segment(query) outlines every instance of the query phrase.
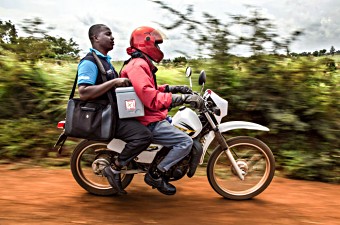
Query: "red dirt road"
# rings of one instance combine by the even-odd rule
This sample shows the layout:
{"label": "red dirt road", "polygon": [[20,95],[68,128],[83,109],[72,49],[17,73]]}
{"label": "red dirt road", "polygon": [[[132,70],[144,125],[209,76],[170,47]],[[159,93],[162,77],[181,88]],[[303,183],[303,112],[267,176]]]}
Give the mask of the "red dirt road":
{"label": "red dirt road", "polygon": [[149,224],[172,225],[193,224],[197,225],[210,224],[239,224],[246,225],[251,224],[300,225],[309,224],[340,225],[340,185],[303,181],[292,180],[276,177],[268,188],[261,194],[252,200],[242,201],[235,201],[224,199],[214,192],[210,186],[205,176],[195,176],[191,179],[185,178],[174,183],[177,188],[177,194],[173,196],[166,196],[148,187],[143,180],[143,175],[137,175],[127,189],[129,195],[123,196],[100,197],[89,194],[76,183],[68,169],[49,169],[37,167],[29,169],[9,170],[7,166],[0,166],[0,225],[35,224],[101,224],[132,225]]}

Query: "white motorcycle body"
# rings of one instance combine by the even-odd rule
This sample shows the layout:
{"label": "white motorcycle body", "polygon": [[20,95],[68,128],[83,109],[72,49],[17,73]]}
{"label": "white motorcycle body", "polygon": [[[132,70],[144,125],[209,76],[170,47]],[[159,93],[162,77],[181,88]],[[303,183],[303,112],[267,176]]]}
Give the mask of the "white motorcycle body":
{"label": "white motorcycle body", "polygon": [[[228,106],[228,101],[218,96],[217,94],[210,90],[206,90],[206,91],[203,97],[206,98],[211,98],[216,105],[220,110],[220,116],[214,115],[216,120],[219,124],[219,129],[221,133],[237,129],[245,129],[265,131],[269,131],[268,128],[258,124],[250,122],[242,121],[232,121],[228,122],[220,123],[223,117],[227,116]],[[172,124],[179,129],[186,133],[193,138],[197,137],[202,130],[202,124],[198,116],[192,109],[185,107],[181,107],[177,113],[173,116],[172,120]],[[136,161],[142,163],[151,163],[156,156],[157,152],[161,150],[163,146],[155,144],[151,144],[149,148],[137,156]],[[207,134],[205,135],[201,141],[203,148],[203,153],[200,160],[200,165],[203,163],[204,157],[207,150],[210,145],[215,138],[215,134],[212,130]],[[114,139],[110,141],[107,148],[118,153],[121,153],[126,143],[119,139]]]}

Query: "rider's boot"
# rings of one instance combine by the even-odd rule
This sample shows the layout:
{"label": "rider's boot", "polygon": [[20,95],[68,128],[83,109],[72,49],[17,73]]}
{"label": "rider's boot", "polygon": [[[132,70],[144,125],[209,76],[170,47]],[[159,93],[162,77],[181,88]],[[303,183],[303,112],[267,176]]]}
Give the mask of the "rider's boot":
{"label": "rider's boot", "polygon": [[176,187],[168,182],[168,181],[164,179],[164,173],[157,169],[154,171],[149,171],[145,176],[144,181],[149,185],[155,188],[157,188],[157,190],[166,195],[174,195],[176,192]]}
{"label": "rider's boot", "polygon": [[120,172],[121,168],[118,163],[116,160],[114,163],[114,170],[110,165],[104,168],[103,173],[104,176],[107,177],[109,184],[116,190],[118,195],[124,195],[128,193],[123,189],[120,175],[121,171]]}

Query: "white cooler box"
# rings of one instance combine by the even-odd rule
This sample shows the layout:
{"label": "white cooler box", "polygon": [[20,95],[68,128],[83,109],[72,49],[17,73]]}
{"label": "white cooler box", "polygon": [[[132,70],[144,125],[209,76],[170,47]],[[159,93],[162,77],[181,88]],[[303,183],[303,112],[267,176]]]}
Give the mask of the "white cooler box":
{"label": "white cooler box", "polygon": [[144,106],[141,101],[136,94],[133,87],[118,87],[120,88],[116,88],[117,106],[118,106],[119,118],[128,118],[135,117],[144,116]]}

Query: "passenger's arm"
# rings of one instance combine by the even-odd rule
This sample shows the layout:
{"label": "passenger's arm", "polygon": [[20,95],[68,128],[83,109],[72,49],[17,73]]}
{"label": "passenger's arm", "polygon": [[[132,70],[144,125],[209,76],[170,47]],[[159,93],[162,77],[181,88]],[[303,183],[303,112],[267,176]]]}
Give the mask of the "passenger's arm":
{"label": "passenger's arm", "polygon": [[79,95],[80,99],[85,101],[90,100],[92,100],[104,94],[108,91],[115,87],[126,87],[131,85],[129,79],[125,78],[115,78],[117,79],[110,80],[101,84],[97,85],[80,85],[78,88]]}

